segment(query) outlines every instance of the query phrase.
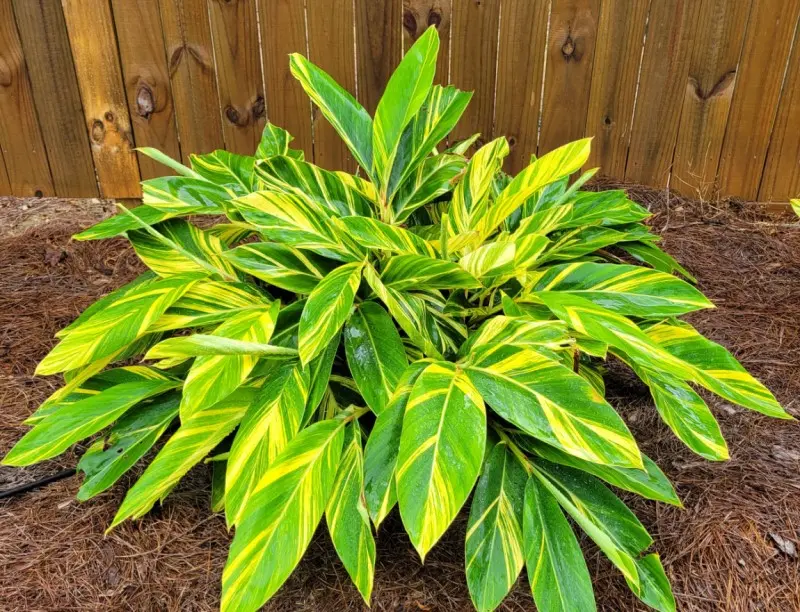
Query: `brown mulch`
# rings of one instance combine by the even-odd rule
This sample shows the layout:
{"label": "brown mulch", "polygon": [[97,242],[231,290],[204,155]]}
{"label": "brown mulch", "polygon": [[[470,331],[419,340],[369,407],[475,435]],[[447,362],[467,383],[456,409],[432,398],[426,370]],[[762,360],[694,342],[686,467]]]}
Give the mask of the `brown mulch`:
{"label": "brown mulch", "polygon": [[[644,449],[673,480],[686,508],[680,509],[624,495],[653,535],[682,610],[800,610],[800,559],[780,550],[779,542],[800,544],[800,427],[797,423],[771,420],[711,398],[710,402],[731,447],[731,461],[713,464],[691,455],[660,422],[643,385],[616,364],[607,377],[610,398],[627,420]],[[229,540],[222,517],[209,513],[209,473],[203,467],[193,470],[162,506],[135,524],[125,524],[107,536],[103,535],[130,481],[130,477],[100,498],[81,504],[73,500],[80,481],[75,477],[0,503],[0,610],[213,610],[218,606],[220,576]],[[766,215],[754,205],[731,202],[712,204],[684,200],[664,192],[632,187],[631,196],[653,210],[653,225],[664,233],[664,246],[698,277],[700,286],[718,306],[688,318],[705,333],[732,350],[748,369],[768,385],[790,412],[800,416],[800,222]],[[123,241],[71,243],[69,235],[106,215],[112,207],[102,201],[0,200],[0,456],[27,430],[20,422],[60,383],[56,378],[34,379],[31,375],[37,362],[53,343],[53,334],[99,296],[133,277],[141,268]],[[421,566],[395,512],[381,528],[378,540],[378,563],[372,607],[377,610],[469,610],[470,606],[463,570],[463,516]],[[322,529],[295,573],[269,605],[268,610],[359,610],[364,607]],[[599,607],[608,610],[643,610],[609,563],[587,546]],[[78,447],[58,459],[25,470],[0,467],[0,490],[74,466],[84,447]],[[501,609],[533,610],[524,575]]]}

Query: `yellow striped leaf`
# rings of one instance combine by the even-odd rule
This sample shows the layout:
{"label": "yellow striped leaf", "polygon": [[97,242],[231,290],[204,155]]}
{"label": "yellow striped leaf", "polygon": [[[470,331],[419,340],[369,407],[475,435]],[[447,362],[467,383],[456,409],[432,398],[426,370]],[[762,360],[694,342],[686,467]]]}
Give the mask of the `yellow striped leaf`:
{"label": "yellow striped leaf", "polygon": [[[185,379],[180,410],[181,421],[184,421],[196,413],[219,402],[243,384],[259,359],[257,355],[249,354],[213,354],[200,356],[195,359]],[[262,344],[268,344],[275,326],[280,304],[276,301],[269,307],[247,310],[229,319],[214,330],[213,336]],[[174,356],[167,351],[166,356]]]}
{"label": "yellow striped leaf", "polygon": [[472,601],[479,612],[491,612],[502,602],[516,581],[523,565],[522,514],[525,490],[528,475],[524,467],[503,442],[493,448],[487,458],[473,495],[466,535],[465,550],[466,577]]}
{"label": "yellow striped leaf", "polygon": [[797,216],[800,216],[800,199],[793,199],[789,201],[791,205],[793,210]]}
{"label": "yellow striped leaf", "polygon": [[71,330],[39,364],[36,371],[39,376],[75,369],[113,354],[130,344],[145,334],[153,323],[201,277],[196,274],[179,275],[137,286]]}
{"label": "yellow striped leaf", "polygon": [[476,348],[489,344],[506,344],[534,350],[540,349],[559,350],[571,346],[571,340],[568,334],[566,325],[560,321],[546,320],[539,321],[521,317],[510,317],[502,315],[496,315],[483,323],[477,330],[473,332],[459,350],[459,356],[466,357]]}
{"label": "yellow striped leaf", "polygon": [[267,122],[263,129],[261,138],[255,154],[257,160],[268,159],[275,156],[288,156],[293,158],[302,160],[304,156],[303,151],[289,148],[289,144],[294,138],[284,129]]}
{"label": "yellow striped leaf", "polygon": [[174,176],[168,176],[146,180],[142,182],[142,203],[157,210],[181,214],[197,214],[196,210],[203,210],[208,214],[224,214],[225,204],[231,197],[230,192],[224,188],[200,177],[193,178]]}
{"label": "yellow striped leaf", "polygon": [[414,211],[452,191],[456,180],[463,171],[467,162],[462,156],[442,154],[426,158],[400,187],[396,193],[391,204],[394,223],[404,223]]}
{"label": "yellow striped leaf", "polygon": [[516,257],[516,244],[512,242],[502,242],[498,241],[483,245],[461,258],[459,262],[461,266],[488,286],[497,277],[510,273],[514,270]]}
{"label": "yellow striped leaf", "polygon": [[504,344],[489,344],[476,349],[465,366],[465,372],[495,412],[527,433],[572,455],[595,463],[642,468],[641,456],[635,441],[622,419],[595,389],[581,377],[559,363],[535,351]]}
{"label": "yellow striped leaf", "polygon": [[109,531],[128,518],[140,518],[150,510],[157,501],[163,500],[178,482],[194,465],[198,463],[234,429],[253,400],[256,391],[248,388],[240,388],[221,402],[205,410],[198,412],[182,423],[134,485],[128,492],[110,526]]}
{"label": "yellow striped leaf", "polygon": [[310,294],[302,313],[300,321],[298,341],[300,358],[303,364],[307,364],[322,351],[339,331],[344,323],[350,315],[355,295],[360,283],[363,266],[363,262],[354,262],[343,265],[329,273]]}
{"label": "yellow striped leaf", "polygon": [[412,288],[416,290],[429,289],[460,289],[477,288],[481,286],[477,278],[459,264],[447,260],[412,254],[394,256],[388,259],[382,269],[381,280],[386,286],[400,291]]}
{"label": "yellow striped leaf", "polygon": [[509,149],[508,142],[504,137],[500,137],[481,147],[472,157],[468,163],[463,176],[454,190],[449,210],[450,234],[455,235],[472,230],[479,229],[487,212],[493,178],[501,168],[504,158],[508,155]]}
{"label": "yellow striped leaf", "polygon": [[213,152],[201,155],[191,154],[190,159],[192,169],[198,174],[208,181],[229,190],[232,194],[240,196],[256,191],[259,187],[254,171],[255,158],[251,156],[238,155],[224,150],[217,150]]}
{"label": "yellow striped leaf", "polygon": [[436,250],[422,238],[411,232],[400,227],[389,225],[378,220],[364,217],[347,217],[337,221],[358,244],[370,250],[383,250],[400,253],[415,254],[431,257],[436,257]]}
{"label": "yellow striped leaf", "polygon": [[292,440],[257,483],[237,528],[223,573],[221,607],[222,612],[244,612],[257,610],[273,595],[293,571],[306,549],[322,516],[331,494],[342,452],[346,419],[340,418],[316,423],[305,429]]}
{"label": "yellow striped leaf", "polygon": [[469,494],[478,476],[483,458],[486,436],[486,416],[483,400],[467,378],[450,362],[436,362],[427,366],[414,385],[405,410],[397,466],[397,494],[402,520],[413,544],[423,560],[456,516]]}
{"label": "yellow striped leaf", "polygon": [[310,293],[323,277],[333,269],[334,264],[329,260],[283,244],[266,242],[244,244],[226,252],[224,256],[235,268],[278,287],[297,293],[305,294]]}
{"label": "yellow striped leaf", "polygon": [[371,528],[369,516],[364,501],[364,459],[360,431],[354,422],[347,426],[344,446],[332,492],[326,508],[326,518],[329,532],[338,555],[368,606],[372,590],[376,556],[375,543]]}

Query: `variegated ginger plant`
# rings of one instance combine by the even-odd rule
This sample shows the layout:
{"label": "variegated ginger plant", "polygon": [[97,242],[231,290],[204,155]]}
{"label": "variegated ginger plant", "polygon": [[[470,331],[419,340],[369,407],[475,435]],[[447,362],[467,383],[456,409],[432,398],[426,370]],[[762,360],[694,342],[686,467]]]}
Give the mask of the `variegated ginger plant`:
{"label": "variegated ginger plant", "polygon": [[[642,222],[649,214],[620,191],[581,191],[591,171],[570,183],[570,177],[587,163],[590,140],[580,140],[545,154],[513,178],[501,170],[509,143],[500,137],[464,158],[474,138],[441,152],[438,148],[468,104],[471,94],[433,84],[438,35],[432,28],[410,49],[389,82],[373,118],[328,75],[299,55],[291,56],[291,71],[350,149],[361,174],[326,171],[305,161],[285,131],[269,124],[254,157],[220,151],[192,157],[190,168],[149,149],[142,150],[178,173],[143,183],[144,203],[82,232],[79,241],[125,235],[150,271],[95,303],[57,335],[60,341],[38,366],[38,374],[64,374],[65,385],[27,420],[33,427],[3,460],[8,465],[28,465],[58,455],[80,440],[95,437],[78,466],[87,476],[77,495],[82,501],[107,490],[169,431],[173,432],[125,498],[112,525],[147,514],[196,463],[213,462],[212,504],[235,530],[222,585],[222,610],[256,610],[275,593],[299,562],[324,514],[333,546],[366,602],[371,598],[375,561],[374,531],[396,504],[413,545],[424,560],[473,492],[466,537],[466,579],[476,608],[490,611],[500,604],[526,564],[534,599],[540,611],[595,609],[590,577],[569,517],[618,568],[638,598],[658,610],[675,610],[674,598],[648,532],[605,483],[667,504],[681,504],[666,476],[639,448],[622,418],[605,399],[602,363],[610,354],[628,365],[648,385],[661,418],[693,451],[713,461],[728,458],[725,440],[698,387],[773,418],[789,418],[768,390],[748,374],[728,352],[676,317],[712,305],[691,283],[692,276],[656,245],[657,239]],[[204,230],[185,219],[199,214],[225,218]],[[142,364],[110,367],[115,362],[137,360]]]}

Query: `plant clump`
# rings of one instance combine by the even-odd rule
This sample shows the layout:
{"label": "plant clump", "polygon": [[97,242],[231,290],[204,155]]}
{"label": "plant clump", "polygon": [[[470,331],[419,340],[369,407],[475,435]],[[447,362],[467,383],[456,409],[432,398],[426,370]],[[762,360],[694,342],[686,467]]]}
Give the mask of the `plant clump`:
{"label": "plant clump", "polygon": [[[111,526],[146,515],[194,465],[213,462],[212,505],[235,531],[222,581],[222,610],[256,610],[276,592],[298,564],[323,516],[338,555],[365,601],[370,601],[375,563],[375,531],[395,505],[422,560],[472,495],[465,545],[465,575],[476,609],[492,610],[504,599],[525,565],[538,610],[595,610],[591,579],[572,525],[581,529],[622,573],[634,594],[656,610],[675,610],[675,600],[649,533],[607,484],[664,503],[681,505],[673,487],[658,466],[640,451],[627,425],[604,397],[603,362],[610,356],[625,363],[649,386],[658,414],[687,446],[710,461],[728,458],[726,443],[698,388],[775,418],[790,418],[767,389],[746,372],[731,354],[678,317],[711,306],[686,270],[657,246],[658,239],[643,222],[649,213],[619,190],[582,191],[593,170],[571,179],[588,161],[590,139],[575,141],[544,155],[513,177],[501,170],[510,145],[501,136],[466,156],[476,138],[442,148],[472,95],[433,83],[439,40],[433,27],[414,44],[390,79],[373,118],[328,75],[299,55],[291,56],[291,71],[344,141],[361,169],[357,175],[320,169],[290,147],[291,135],[268,123],[254,157],[220,151],[191,157],[190,168],[151,149],[142,150],[178,174],[143,182],[143,203],[76,235],[79,241],[125,235],[149,271],[93,304],[58,334],[59,342],[37,367],[40,375],[63,373],[65,383],[27,420],[33,427],[4,458],[6,465],[29,465],[58,455],[80,440],[95,437],[77,467],[86,475],[77,497],[84,501],[108,489],[168,433],[168,439],[126,496]],[[200,214],[224,220],[199,227],[188,220]]]}

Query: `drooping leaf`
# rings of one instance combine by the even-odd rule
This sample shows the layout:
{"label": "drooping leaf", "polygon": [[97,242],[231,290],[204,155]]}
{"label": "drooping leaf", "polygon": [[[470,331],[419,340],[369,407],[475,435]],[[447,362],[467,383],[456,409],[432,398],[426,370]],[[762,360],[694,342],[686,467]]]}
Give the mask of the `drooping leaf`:
{"label": "drooping leaf", "polygon": [[649,241],[635,241],[621,243],[618,246],[638,260],[648,264],[655,269],[667,273],[677,272],[693,283],[697,283],[697,279],[692,275],[671,256]]}
{"label": "drooping leaf", "polygon": [[366,248],[371,249],[402,253],[411,253],[431,257],[436,257],[436,253],[433,247],[422,238],[400,227],[392,226],[375,219],[360,217],[347,217],[338,221],[354,239],[357,243]]}
{"label": "drooping leaf", "polygon": [[628,584],[631,589],[644,603],[660,612],[676,612],[676,602],[668,579],[665,573],[658,554],[653,553],[635,561],[639,576],[639,586],[628,580]]}
{"label": "drooping leaf", "polygon": [[303,294],[310,293],[324,276],[333,269],[334,263],[322,257],[280,243],[260,242],[252,244],[245,244],[227,251],[223,255],[235,268],[280,288]]}
{"label": "drooping leaf", "polygon": [[190,158],[192,169],[206,180],[223,187],[236,196],[242,196],[258,189],[258,185],[254,171],[255,158],[251,156],[238,155],[224,150],[217,150],[213,152],[201,155],[191,154]]}
{"label": "drooping leaf", "polygon": [[388,259],[384,265],[381,275],[381,280],[386,286],[396,290],[417,289],[457,289],[476,288],[481,286],[477,278],[459,264],[446,260],[412,254],[394,256]]}
{"label": "drooping leaf", "polygon": [[402,519],[413,545],[423,559],[454,519],[470,492],[477,478],[483,457],[486,435],[486,416],[483,401],[475,388],[450,362],[436,362],[427,366],[414,385],[405,410],[397,466],[397,495]]}

